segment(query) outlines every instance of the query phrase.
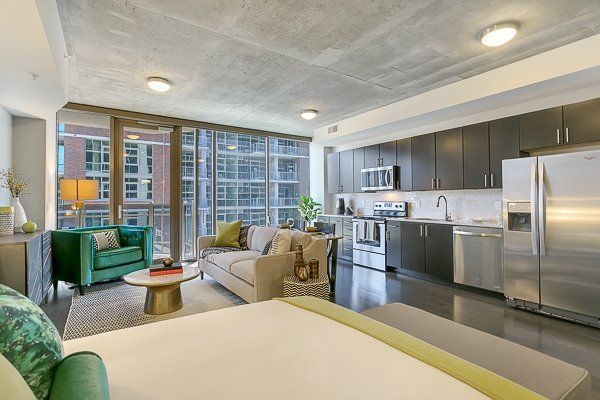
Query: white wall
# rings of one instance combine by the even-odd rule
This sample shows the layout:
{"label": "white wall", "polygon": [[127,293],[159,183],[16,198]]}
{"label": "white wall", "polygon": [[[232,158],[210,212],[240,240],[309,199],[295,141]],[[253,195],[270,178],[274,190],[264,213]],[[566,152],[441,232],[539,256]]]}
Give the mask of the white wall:
{"label": "white wall", "polygon": [[[7,169],[12,166],[12,115],[0,104],[0,170]],[[6,189],[0,189],[0,206],[5,206],[10,204],[10,192]]]}
{"label": "white wall", "polygon": [[27,194],[23,195],[20,199],[29,220],[34,221],[40,228],[45,227],[46,215],[45,216],[46,205],[46,121],[41,119],[18,117],[13,117],[12,126],[13,133],[12,142],[12,166],[16,172],[29,180]]}
{"label": "white wall", "polygon": [[327,206],[326,199],[327,198],[325,185],[326,181],[325,156],[325,148],[321,145],[310,142],[309,147],[310,182],[310,196],[323,205],[325,210]]}

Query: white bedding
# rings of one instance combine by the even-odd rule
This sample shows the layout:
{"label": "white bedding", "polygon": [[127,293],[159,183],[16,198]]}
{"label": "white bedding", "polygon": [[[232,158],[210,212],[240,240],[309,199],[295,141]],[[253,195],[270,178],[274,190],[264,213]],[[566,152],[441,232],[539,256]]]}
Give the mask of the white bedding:
{"label": "white bedding", "polygon": [[330,319],[279,301],[267,301],[184,317],[64,342],[66,354],[87,350],[96,352],[102,357],[107,367],[111,400],[157,399],[242,399],[246,400],[369,399],[489,399],[484,395],[458,380],[367,335]]}

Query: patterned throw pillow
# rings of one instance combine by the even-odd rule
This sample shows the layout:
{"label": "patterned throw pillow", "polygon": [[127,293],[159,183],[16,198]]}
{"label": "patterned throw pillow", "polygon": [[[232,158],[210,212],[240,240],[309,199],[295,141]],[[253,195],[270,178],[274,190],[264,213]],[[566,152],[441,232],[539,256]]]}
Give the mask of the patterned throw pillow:
{"label": "patterned throw pillow", "polygon": [[252,225],[245,225],[241,227],[239,236],[239,240],[240,248],[243,250],[247,250],[249,249],[248,244],[248,233],[251,226]]}
{"label": "patterned throw pillow", "polygon": [[278,254],[282,254],[286,253],[290,251],[291,243],[291,231],[288,229],[280,229],[276,234],[272,241],[271,248],[269,254],[275,255]]}
{"label": "patterned throw pillow", "polygon": [[96,251],[119,248],[120,245],[117,239],[114,231],[110,230],[109,231],[105,231],[92,234],[94,250]]}
{"label": "patterned throw pillow", "polygon": [[271,240],[267,242],[261,254],[264,255],[268,255],[270,251],[273,240]]}
{"label": "patterned throw pillow", "polygon": [[15,291],[0,284],[0,352],[19,372],[34,394],[37,399],[47,399],[51,388],[54,371],[63,356],[62,342],[58,331],[43,311],[29,299]]}

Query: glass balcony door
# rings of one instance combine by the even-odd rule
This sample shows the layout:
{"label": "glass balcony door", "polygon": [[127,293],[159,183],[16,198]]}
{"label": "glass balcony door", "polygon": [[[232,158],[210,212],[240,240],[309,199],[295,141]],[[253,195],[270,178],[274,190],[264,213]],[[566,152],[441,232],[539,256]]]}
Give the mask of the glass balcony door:
{"label": "glass balcony door", "polygon": [[[152,226],[154,235],[154,259],[161,259],[168,256],[172,256],[177,259],[179,255],[172,252],[178,245],[174,242],[179,239],[171,235],[172,224],[178,225],[179,221],[173,220],[170,206],[172,185],[171,174],[171,145],[175,128],[142,123],[134,121],[122,120],[116,120],[117,157],[118,165],[115,166],[116,196],[116,219],[119,224],[142,226]],[[172,179],[178,180],[180,176],[176,176]]]}

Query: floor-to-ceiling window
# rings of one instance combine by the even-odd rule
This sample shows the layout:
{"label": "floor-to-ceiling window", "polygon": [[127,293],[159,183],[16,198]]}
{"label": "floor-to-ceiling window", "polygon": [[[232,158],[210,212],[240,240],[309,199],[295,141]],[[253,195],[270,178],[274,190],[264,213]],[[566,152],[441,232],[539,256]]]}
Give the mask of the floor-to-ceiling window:
{"label": "floor-to-ceiling window", "polygon": [[296,208],[300,195],[309,195],[309,147],[307,142],[271,137],[269,141],[269,187],[270,223],[277,224],[287,222],[290,218],[294,219],[296,227],[300,226],[301,218]]}
{"label": "floor-to-ceiling window", "polygon": [[216,205],[216,221],[231,221],[241,219],[246,224],[266,225],[266,212],[266,137],[237,133],[216,131],[216,147],[217,151],[216,162],[216,188],[217,192]]}
{"label": "floor-to-ceiling window", "polygon": [[[58,113],[58,135],[57,166],[58,180],[67,179],[93,179],[99,181],[99,189],[98,200],[85,201],[85,226],[109,225],[110,169],[110,117],[103,115],[63,110]],[[57,229],[64,229],[78,226],[78,217],[73,208],[74,202],[61,200],[60,185],[57,185],[58,189],[57,216]]]}

